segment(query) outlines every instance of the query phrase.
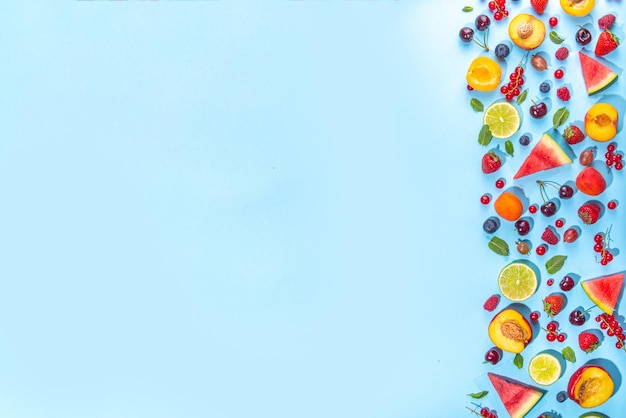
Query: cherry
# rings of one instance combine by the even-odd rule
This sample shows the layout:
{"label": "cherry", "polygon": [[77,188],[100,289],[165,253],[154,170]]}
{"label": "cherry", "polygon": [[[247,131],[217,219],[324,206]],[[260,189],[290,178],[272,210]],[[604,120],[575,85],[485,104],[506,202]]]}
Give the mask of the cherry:
{"label": "cherry", "polygon": [[585,29],[587,28],[580,27],[576,34],[576,39],[577,43],[583,46],[584,46],[590,43],[592,39],[592,36],[589,30]]}
{"label": "cherry", "polygon": [[484,14],[482,14],[476,17],[475,24],[476,28],[480,31],[484,31],[485,30],[489,27],[491,22],[488,16]]}
{"label": "cherry", "polygon": [[573,325],[577,326],[581,326],[585,323],[587,319],[585,315],[581,310],[577,309],[573,311],[572,311],[569,316],[569,322]]}
{"label": "cherry", "polygon": [[568,291],[572,289],[575,285],[575,283],[572,277],[567,275],[562,278],[559,284],[560,288],[564,291]]}
{"label": "cherry", "polygon": [[531,106],[530,109],[530,114],[533,118],[538,119],[540,119],[544,117],[548,113],[548,109],[546,104],[544,103],[546,102],[539,102],[541,103],[536,103]]}
{"label": "cherry", "polygon": [[515,228],[518,233],[520,236],[524,236],[528,234],[529,233],[531,229],[531,225],[529,221],[527,219],[521,218],[515,222]]}
{"label": "cherry", "polygon": [[493,347],[487,351],[484,357],[486,363],[496,364],[501,360],[502,356],[502,352],[499,348]]}
{"label": "cherry", "polygon": [[562,185],[559,190],[559,197],[564,198],[562,199],[567,199],[571,198],[574,194],[574,189],[570,186],[566,185]]}
{"label": "cherry", "polygon": [[552,201],[548,201],[541,206],[541,212],[544,216],[548,217],[552,216],[556,213],[557,209],[556,203]]}

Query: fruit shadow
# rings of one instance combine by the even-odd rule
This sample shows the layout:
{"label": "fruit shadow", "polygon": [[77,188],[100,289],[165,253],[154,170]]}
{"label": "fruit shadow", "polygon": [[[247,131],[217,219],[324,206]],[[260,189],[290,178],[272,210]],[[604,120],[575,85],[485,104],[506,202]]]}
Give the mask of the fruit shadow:
{"label": "fruit shadow", "polygon": [[[626,101],[623,97],[616,95],[612,94],[610,95],[604,95],[597,101],[594,103],[607,103],[615,107],[618,112],[618,115],[622,115],[626,109]],[[617,134],[622,131],[623,125],[623,118],[618,118]]]}
{"label": "fruit shadow", "polygon": [[614,388],[613,395],[617,394],[622,384],[622,377],[621,373],[616,365],[612,361],[605,358],[600,358],[587,361],[584,365],[594,365],[599,366],[605,369],[610,375],[614,383]]}

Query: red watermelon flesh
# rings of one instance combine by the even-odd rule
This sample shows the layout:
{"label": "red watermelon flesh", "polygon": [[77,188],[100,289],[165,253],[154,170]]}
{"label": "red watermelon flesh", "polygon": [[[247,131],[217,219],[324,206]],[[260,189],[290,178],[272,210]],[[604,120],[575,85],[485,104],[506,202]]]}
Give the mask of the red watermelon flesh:
{"label": "red watermelon flesh", "polygon": [[544,133],[542,137],[524,161],[514,177],[516,179],[545,170],[558,167],[567,164],[572,163],[572,160],[568,154],[558,143],[558,142],[547,133]]}
{"label": "red watermelon flesh", "polygon": [[588,56],[581,52],[579,52],[579,58],[583,76],[589,97],[604,90],[613,84],[618,79],[618,74],[613,71],[606,65],[593,58]]}
{"label": "red watermelon flesh", "polygon": [[581,286],[592,301],[603,311],[610,315],[613,313],[620,297],[624,282],[625,273],[615,273],[609,275],[587,280],[581,282]]}
{"label": "red watermelon flesh", "polygon": [[487,374],[506,410],[512,418],[522,418],[538,403],[545,393],[545,391],[535,387],[504,376],[488,372]]}

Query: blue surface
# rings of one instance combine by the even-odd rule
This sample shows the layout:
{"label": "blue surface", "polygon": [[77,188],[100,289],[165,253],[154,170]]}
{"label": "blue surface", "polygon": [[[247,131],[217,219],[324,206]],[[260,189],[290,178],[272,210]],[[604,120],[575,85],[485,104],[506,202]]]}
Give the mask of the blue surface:
{"label": "blue surface", "polygon": [[0,415],[15,418],[194,417],[400,418],[422,416],[456,417],[467,412],[467,393],[480,389],[486,368],[481,359],[490,344],[485,329],[490,316],[479,307],[497,288],[495,280],[504,260],[489,252],[480,225],[491,209],[478,204],[479,195],[493,188],[494,178],[480,175],[479,162],[484,150],[475,143],[480,118],[469,108],[464,76],[468,63],[480,50],[460,43],[456,32],[472,18],[459,11],[465,2],[267,2],[1,2],[0,6],[0,190],[4,199],[0,211]]}

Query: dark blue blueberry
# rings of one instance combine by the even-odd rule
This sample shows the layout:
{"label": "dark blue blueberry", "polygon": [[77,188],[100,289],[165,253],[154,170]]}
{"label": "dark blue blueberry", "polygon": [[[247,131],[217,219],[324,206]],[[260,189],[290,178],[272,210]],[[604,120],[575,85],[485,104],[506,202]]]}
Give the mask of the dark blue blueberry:
{"label": "dark blue blueberry", "polygon": [[485,232],[491,234],[497,231],[500,226],[500,221],[498,217],[492,216],[487,219],[483,224],[483,228]]}
{"label": "dark blue blueberry", "polygon": [[496,45],[494,52],[496,57],[500,60],[503,60],[509,55],[510,51],[509,47],[505,44],[500,44]]}
{"label": "dark blue blueberry", "polygon": [[519,138],[519,142],[522,146],[526,146],[530,144],[530,137],[527,135],[523,135]]}
{"label": "dark blue blueberry", "polygon": [[561,391],[557,393],[556,398],[559,403],[561,403],[567,400],[568,396],[566,392],[565,391]]}
{"label": "dark blue blueberry", "polygon": [[544,82],[540,84],[539,88],[542,93],[547,93],[549,92],[551,88],[549,83],[548,82]]}

